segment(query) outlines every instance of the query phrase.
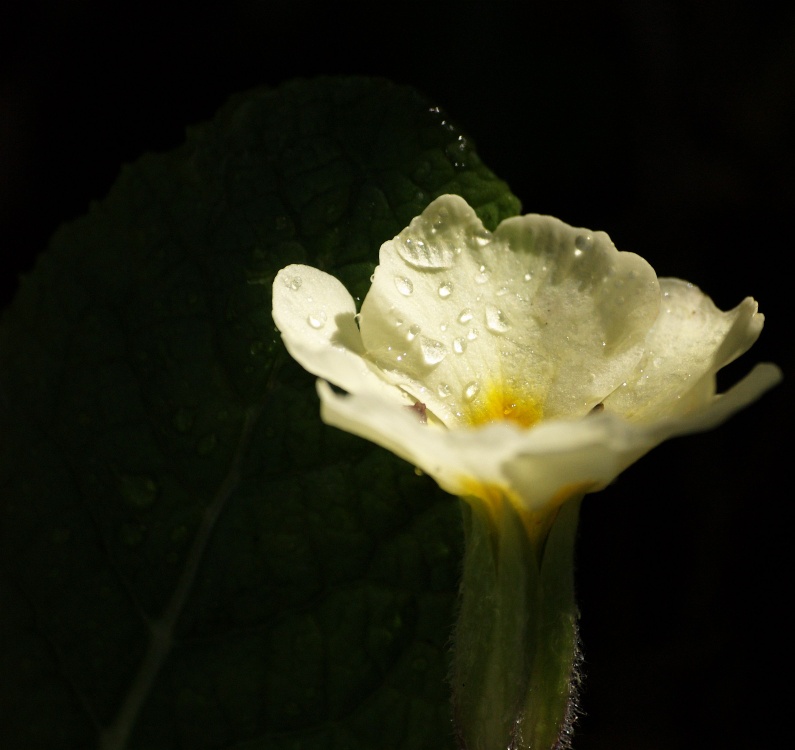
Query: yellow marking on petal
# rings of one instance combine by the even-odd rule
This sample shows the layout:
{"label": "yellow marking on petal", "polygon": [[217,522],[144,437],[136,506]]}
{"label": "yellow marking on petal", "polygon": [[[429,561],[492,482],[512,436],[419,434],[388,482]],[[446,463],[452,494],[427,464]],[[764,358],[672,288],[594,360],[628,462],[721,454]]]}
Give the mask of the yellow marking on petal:
{"label": "yellow marking on petal", "polygon": [[469,407],[467,416],[470,425],[477,426],[500,421],[511,421],[524,428],[529,428],[541,420],[543,416],[543,405],[537,400],[528,394],[502,383],[497,383],[486,386]]}

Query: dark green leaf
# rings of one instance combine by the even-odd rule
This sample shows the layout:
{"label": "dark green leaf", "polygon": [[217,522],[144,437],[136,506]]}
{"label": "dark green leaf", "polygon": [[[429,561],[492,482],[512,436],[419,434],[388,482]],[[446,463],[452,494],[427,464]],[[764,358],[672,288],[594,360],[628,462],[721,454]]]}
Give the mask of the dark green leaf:
{"label": "dark green leaf", "polygon": [[4,747],[42,749],[307,748],[441,748],[452,744],[446,676],[461,545],[457,504],[393,456],[320,423],[312,378],[287,358],[271,320],[270,285],[276,270],[290,262],[306,262],[334,272],[361,298],[381,246],[440,193],[457,192],[473,204],[489,227],[519,210],[515,197],[483,165],[458,129],[413,90],[378,80],[325,78],[234,97],[212,122],[191,129],[183,148],[126,166],[108,197],[56,235],[0,324],[0,733]]}

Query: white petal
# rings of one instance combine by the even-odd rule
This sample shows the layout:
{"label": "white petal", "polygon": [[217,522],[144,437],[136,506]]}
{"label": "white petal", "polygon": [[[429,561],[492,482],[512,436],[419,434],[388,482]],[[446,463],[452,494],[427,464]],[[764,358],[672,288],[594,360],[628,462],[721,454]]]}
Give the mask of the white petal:
{"label": "white petal", "polygon": [[715,373],[750,347],[760,334],[764,319],[758,312],[756,302],[749,297],[730,312],[719,311],[710,298],[693,285],[676,279],[660,279],[663,304],[659,316],[648,336],[644,356],[626,382],[604,401],[606,408],[634,420],[648,421],[662,416],[687,413],[710,402],[715,394]]}
{"label": "white petal", "polygon": [[599,489],[609,483],[623,468],[652,447],[653,437],[641,434],[644,442],[640,443],[633,427],[617,417],[608,414],[603,418],[545,422],[530,430],[524,430],[508,422],[454,430],[422,424],[411,409],[394,405],[375,395],[338,395],[324,382],[318,381],[318,392],[322,401],[321,414],[324,422],[367,439],[386,448],[429,474],[446,491],[459,495],[477,494],[479,488],[488,494],[490,489],[502,491],[516,499],[521,507],[531,512],[548,510],[551,504],[563,501],[567,489],[576,485],[579,492]]}
{"label": "white petal", "polygon": [[[692,412],[678,418],[662,419],[658,422],[647,426],[645,431],[657,444],[670,437],[709,430],[715,428],[737,412],[754,402],[765,392],[782,380],[782,373],[776,365],[769,363],[760,363],[754,367],[752,371],[726,392],[717,396],[709,403]],[[644,429],[640,424],[638,430]]]}
{"label": "white petal", "polygon": [[641,356],[644,338],[657,316],[660,295],[653,269],[637,255],[618,252],[605,234],[571,227],[552,217],[533,215],[506,220],[493,235],[485,230],[473,210],[458,196],[443,196],[432,203],[405,231],[382,247],[373,285],[362,306],[361,325],[363,342],[370,356],[387,372],[390,379],[414,395],[450,427],[471,423],[489,393],[502,391],[507,399],[528,398],[536,402],[546,417],[585,413],[621,383]]}
{"label": "white petal", "polygon": [[349,392],[375,391],[399,401],[405,398],[396,388],[387,384],[362,356],[363,352],[361,337],[354,318],[356,312],[354,300],[345,288],[336,278],[317,269],[302,265],[290,265],[279,271],[273,283],[273,317],[289,353],[308,371],[330,381]]}
{"label": "white petal", "polygon": [[632,423],[608,412],[579,419],[546,421],[527,431],[507,422],[454,430],[422,424],[411,408],[397,406],[373,394],[357,395],[338,395],[324,382],[318,381],[322,418],[326,423],[360,436],[386,448],[429,474],[446,491],[459,495],[475,494],[478,489],[504,491],[518,501],[523,510],[539,513],[550,510],[574,492],[588,492],[602,489],[639,458],[661,442],[674,436],[711,429],[755,400],[780,379],[780,371],[774,365],[759,365],[753,372],[728,392],[697,413],[679,418],[668,418],[650,425]]}

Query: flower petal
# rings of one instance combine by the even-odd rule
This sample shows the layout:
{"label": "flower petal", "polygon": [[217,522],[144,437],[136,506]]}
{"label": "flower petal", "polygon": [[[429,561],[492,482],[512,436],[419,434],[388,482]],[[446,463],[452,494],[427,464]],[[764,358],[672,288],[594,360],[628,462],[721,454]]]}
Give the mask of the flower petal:
{"label": "flower petal", "polygon": [[386,448],[426,472],[448,493],[460,495],[483,494],[485,500],[496,491],[511,496],[521,509],[533,513],[543,513],[556,507],[573,492],[590,492],[604,488],[631,464],[661,442],[675,436],[711,429],[755,400],[781,378],[776,366],[762,364],[730,390],[696,413],[677,418],[667,418],[648,425],[629,422],[615,414],[606,412],[580,419],[546,421],[527,431],[507,422],[454,430],[423,424],[411,410],[388,402],[374,394],[338,395],[323,381],[318,382],[323,422],[360,436]]}
{"label": "flower petal", "polygon": [[577,485],[580,492],[601,489],[614,479],[623,468],[654,446],[655,436],[639,431],[616,415],[600,415],[596,418],[544,422],[527,431],[507,422],[489,424],[481,427],[452,430],[422,424],[409,409],[398,407],[373,394],[338,395],[324,381],[318,381],[322,420],[328,424],[360,436],[386,448],[430,475],[447,492],[458,495],[482,494],[486,497],[500,491],[512,497],[521,509],[532,512],[543,512],[566,499],[566,489]]}
{"label": "flower petal", "polygon": [[290,265],[279,271],[273,283],[273,317],[289,353],[308,371],[330,381],[348,391],[379,392],[398,402],[406,398],[399,390],[385,382],[362,356],[363,348],[360,334],[355,321],[356,310],[354,300],[342,284],[334,277],[312,267],[301,265]]}
{"label": "flower petal", "polygon": [[720,311],[709,297],[692,284],[676,279],[660,279],[663,305],[660,314],[645,343],[646,350],[636,369],[617,390],[605,400],[605,407],[633,420],[648,421],[664,416],[687,413],[708,403],[715,395],[715,373],[749,348],[758,339],[765,318],[757,312],[757,303],[749,297],[732,310],[727,312]]}
{"label": "flower petal", "polygon": [[657,316],[660,296],[654,270],[638,255],[618,252],[606,234],[571,227],[552,217],[532,215],[505,220],[493,235],[485,230],[473,210],[460,197],[447,195],[436,200],[397,237],[382,246],[373,284],[362,306],[361,327],[364,348],[392,381],[411,393],[451,428],[490,420],[478,417],[497,390],[497,402],[509,408],[517,400],[533,401],[539,417],[584,414],[621,383],[639,360],[647,333]]}

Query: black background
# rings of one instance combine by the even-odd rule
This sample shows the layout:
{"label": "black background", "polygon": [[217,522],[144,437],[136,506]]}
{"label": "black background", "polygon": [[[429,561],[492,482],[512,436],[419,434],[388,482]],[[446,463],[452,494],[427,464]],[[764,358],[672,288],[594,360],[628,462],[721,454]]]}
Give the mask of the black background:
{"label": "black background", "polygon": [[[699,285],[724,309],[752,294],[768,319],[761,341],[720,379],[729,385],[759,360],[774,360],[792,376],[792,273],[795,154],[795,10],[747,2],[704,3],[651,1],[596,3],[373,4],[355,9],[333,3],[318,11],[307,3],[227,2],[214,7],[36,0],[0,21],[0,288],[3,304],[12,297],[18,273],[29,270],[55,228],[104,196],[124,162],[180,144],[186,125],[209,119],[230,94],[250,87],[319,74],[373,74],[414,85],[441,106],[471,134],[484,161],[513,188],[527,212],[551,213],[574,225],[607,230],[619,248],[646,256],[660,275],[680,276]],[[784,465],[793,413],[787,379],[773,393],[714,433],[677,440],[660,447],[583,506],[578,573],[585,655],[584,716],[574,745],[578,750],[773,747],[791,709],[788,605],[792,592],[792,491]]]}

